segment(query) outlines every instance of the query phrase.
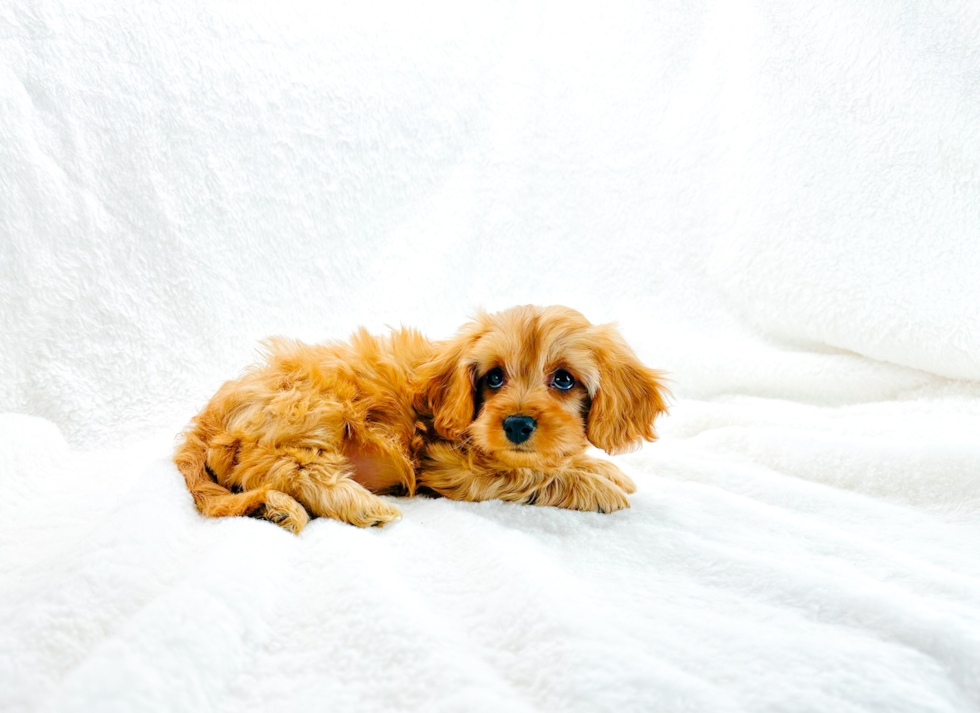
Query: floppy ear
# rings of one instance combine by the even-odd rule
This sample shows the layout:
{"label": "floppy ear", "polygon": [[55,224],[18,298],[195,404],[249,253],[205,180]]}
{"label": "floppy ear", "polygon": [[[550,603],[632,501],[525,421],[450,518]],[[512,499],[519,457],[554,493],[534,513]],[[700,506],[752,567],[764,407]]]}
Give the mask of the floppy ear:
{"label": "floppy ear", "polygon": [[626,452],[637,448],[643,440],[654,441],[657,437],[652,426],[656,417],[667,410],[665,398],[670,394],[662,382],[663,374],[642,364],[612,325],[601,325],[596,328],[593,348],[599,364],[599,383],[592,400],[587,422],[587,437],[592,444],[611,454]]}
{"label": "floppy ear", "polygon": [[464,361],[464,355],[474,338],[469,335],[461,335],[447,342],[437,343],[433,357],[419,368],[415,399],[416,411],[433,413],[434,427],[441,436],[449,440],[458,440],[473,419],[475,406],[474,401],[475,380],[471,366]]}

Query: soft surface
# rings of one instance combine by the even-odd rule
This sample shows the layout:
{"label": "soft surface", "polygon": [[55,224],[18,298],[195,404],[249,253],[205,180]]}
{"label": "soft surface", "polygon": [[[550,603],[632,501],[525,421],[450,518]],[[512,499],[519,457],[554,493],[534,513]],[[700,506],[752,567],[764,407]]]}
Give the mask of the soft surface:
{"label": "soft surface", "polygon": [[[970,0],[946,3],[611,2],[575,11],[566,4],[454,4],[124,3],[11,0],[0,8],[0,411],[0,710],[677,711],[976,711],[980,706],[980,45],[980,5]],[[365,530],[317,519],[298,538],[258,519],[201,519],[169,458],[174,436],[220,384],[253,360],[256,339],[276,333],[318,341],[399,322],[447,337],[477,305],[493,309],[522,303],[567,303],[597,322],[615,320],[646,363],[670,371],[675,400],[658,442],[616,460],[639,484],[630,509],[609,516],[494,503],[398,500],[405,517],[386,528]]]}

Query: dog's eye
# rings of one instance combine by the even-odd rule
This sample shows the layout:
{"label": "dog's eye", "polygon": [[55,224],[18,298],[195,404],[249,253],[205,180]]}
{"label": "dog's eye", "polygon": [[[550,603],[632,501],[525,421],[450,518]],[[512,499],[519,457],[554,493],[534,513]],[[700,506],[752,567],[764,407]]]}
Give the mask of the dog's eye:
{"label": "dog's eye", "polygon": [[489,388],[494,389],[500,388],[504,382],[504,371],[498,367],[490,370],[486,375],[486,383]]}
{"label": "dog's eye", "polygon": [[551,386],[560,390],[569,390],[574,386],[575,380],[569,372],[563,369],[559,369],[554,372],[551,382]]}

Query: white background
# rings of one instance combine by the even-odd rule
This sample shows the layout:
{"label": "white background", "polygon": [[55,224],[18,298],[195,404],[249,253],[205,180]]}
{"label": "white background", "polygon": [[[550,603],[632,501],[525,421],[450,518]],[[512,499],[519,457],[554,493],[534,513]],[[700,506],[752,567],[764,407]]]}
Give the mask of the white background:
{"label": "white background", "polygon": [[[309,706],[339,710],[975,710],[980,704],[980,9],[976,2],[864,2],[450,3],[86,2],[9,0],[0,7],[0,412],[0,603],[9,620],[0,626],[0,708],[233,710]],[[450,335],[474,309],[565,303],[597,322],[616,321],[645,362],[670,372],[675,400],[660,442],[618,461],[640,484],[631,510],[607,517],[494,504],[401,501],[406,517],[384,530],[361,531],[317,520],[297,539],[254,520],[202,521],[168,459],[173,437],[221,384],[253,360],[256,340],[275,333],[312,340],[343,338],[357,326],[410,325],[437,339]]]}
{"label": "white background", "polygon": [[[964,3],[637,3],[507,5],[188,3],[163,4],[12,2],[0,10],[0,188],[1,406],[53,419],[75,443],[113,442],[185,419],[220,383],[252,360],[255,340],[274,333],[316,339],[344,337],[357,325],[418,325],[434,338],[446,337],[478,306],[565,302],[597,321],[618,321],[648,360],[676,372],[679,393],[718,393],[735,365],[709,348],[736,330],[787,348],[845,350],[955,378],[980,378],[980,8]],[[745,371],[756,357],[731,354]]]}

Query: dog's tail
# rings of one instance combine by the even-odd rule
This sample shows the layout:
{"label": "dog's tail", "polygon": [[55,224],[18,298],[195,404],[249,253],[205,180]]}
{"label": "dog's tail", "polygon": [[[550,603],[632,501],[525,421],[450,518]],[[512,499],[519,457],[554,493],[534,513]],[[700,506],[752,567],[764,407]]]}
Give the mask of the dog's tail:
{"label": "dog's tail", "polygon": [[249,515],[254,513],[265,505],[269,488],[268,486],[239,493],[234,493],[216,481],[208,464],[208,456],[211,446],[207,431],[200,422],[198,417],[186,431],[175,452],[173,460],[184,477],[188,489],[193,496],[196,507],[201,514],[212,517]]}

